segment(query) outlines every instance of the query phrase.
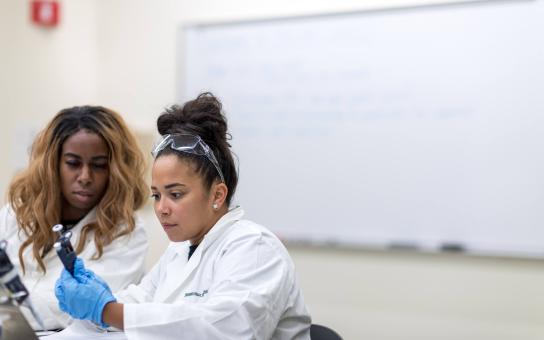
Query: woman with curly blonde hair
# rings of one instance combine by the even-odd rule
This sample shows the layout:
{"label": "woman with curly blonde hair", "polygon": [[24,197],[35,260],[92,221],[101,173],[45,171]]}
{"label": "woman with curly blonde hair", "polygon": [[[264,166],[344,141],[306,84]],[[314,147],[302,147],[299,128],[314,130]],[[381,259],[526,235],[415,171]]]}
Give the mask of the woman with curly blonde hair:
{"label": "woman with curly blonde hair", "polygon": [[[144,259],[147,248],[147,238],[141,220],[135,216],[135,211],[144,204],[148,191],[144,178],[145,165],[143,157],[134,138],[119,115],[110,109],[98,106],[81,106],[61,110],[36,138],[32,146],[29,167],[13,179],[8,192],[9,203],[0,212],[0,239],[6,239],[8,243],[6,251],[22,276],[23,281],[29,291],[33,305],[44,322],[46,329],[64,328],[70,321],[70,317],[59,310],[54,294],[54,284],[63,267],[52,247],[58,236],[51,230],[53,225],[60,223],[73,234],[71,241],[79,257],[86,259],[86,263],[104,278],[113,289],[120,289],[140,279],[143,272]],[[38,324],[33,321],[33,328],[38,329]]]}

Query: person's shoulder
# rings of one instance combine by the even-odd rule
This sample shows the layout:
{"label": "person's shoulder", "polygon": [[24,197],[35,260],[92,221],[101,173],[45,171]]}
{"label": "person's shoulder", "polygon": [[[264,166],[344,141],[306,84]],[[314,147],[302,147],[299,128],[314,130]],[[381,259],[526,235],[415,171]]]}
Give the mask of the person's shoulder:
{"label": "person's shoulder", "polygon": [[0,207],[0,228],[3,229],[8,229],[13,228],[17,229],[17,219],[14,211],[10,205],[9,204],[5,204],[1,209]]}
{"label": "person's shoulder", "polygon": [[233,237],[260,237],[265,236],[275,238],[277,238],[269,229],[261,225],[249,220],[242,219],[233,223],[230,229],[230,235]]}
{"label": "person's shoulder", "polygon": [[141,231],[145,232],[145,221],[140,214],[140,213],[136,211],[133,214],[135,225],[135,230],[139,230],[137,231],[143,230]]}
{"label": "person's shoulder", "polygon": [[9,203],[8,204],[4,204],[0,209],[0,216],[11,216],[15,218],[15,214],[13,209]]}
{"label": "person's shoulder", "polygon": [[268,266],[274,268],[287,277],[294,278],[293,274],[295,270],[293,261],[288,251],[279,238],[271,231],[265,227],[249,220],[238,220],[232,225],[226,233],[220,245],[220,259],[232,259],[237,262],[242,258],[245,263],[251,267],[250,263],[256,267]]}
{"label": "person's shoulder", "polygon": [[250,243],[273,249],[278,255],[289,256],[285,247],[279,238],[274,233],[264,226],[249,220],[242,219],[235,222],[231,227],[228,233],[227,238],[229,242],[246,243]]}
{"label": "person's shoulder", "polygon": [[[134,223],[134,228],[131,232],[124,235],[118,238],[118,242],[133,243],[131,244],[138,243],[147,243],[148,238],[145,226],[145,220],[141,217],[139,213],[135,212],[133,213]],[[128,226],[127,222],[124,221],[118,224],[119,230],[126,230]]]}
{"label": "person's shoulder", "polygon": [[25,233],[19,232],[20,230],[15,213],[11,206],[7,204],[0,209],[0,239],[4,239],[11,243],[14,242],[23,242],[26,238]]}

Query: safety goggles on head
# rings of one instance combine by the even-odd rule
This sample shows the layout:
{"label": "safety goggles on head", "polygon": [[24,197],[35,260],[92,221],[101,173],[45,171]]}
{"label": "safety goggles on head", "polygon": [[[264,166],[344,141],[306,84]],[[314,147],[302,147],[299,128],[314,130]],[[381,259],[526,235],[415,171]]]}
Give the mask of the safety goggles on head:
{"label": "safety goggles on head", "polygon": [[205,142],[198,135],[186,134],[166,134],[163,138],[153,149],[151,153],[155,159],[163,149],[169,146],[174,150],[181,152],[197,155],[204,156],[214,165],[223,183],[225,182],[223,174],[215,157],[213,152]]}

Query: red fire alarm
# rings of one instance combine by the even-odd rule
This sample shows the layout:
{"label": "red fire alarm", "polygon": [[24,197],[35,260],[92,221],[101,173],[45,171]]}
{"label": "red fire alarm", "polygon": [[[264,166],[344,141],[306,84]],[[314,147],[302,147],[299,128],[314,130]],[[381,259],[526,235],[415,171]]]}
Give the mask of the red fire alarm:
{"label": "red fire alarm", "polygon": [[59,5],[58,1],[50,0],[32,0],[31,3],[31,14],[32,22],[38,25],[42,26],[53,27],[57,25],[59,21]]}

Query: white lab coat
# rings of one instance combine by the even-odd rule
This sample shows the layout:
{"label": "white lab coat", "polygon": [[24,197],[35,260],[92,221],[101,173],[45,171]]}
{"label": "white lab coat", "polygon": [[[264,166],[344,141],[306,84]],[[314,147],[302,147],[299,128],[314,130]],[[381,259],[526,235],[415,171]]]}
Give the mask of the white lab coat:
{"label": "white lab coat", "polygon": [[236,208],[224,215],[202,240],[192,257],[188,260],[189,242],[171,243],[159,261],[138,285],[131,285],[125,290],[116,294],[118,301],[124,303],[124,329],[128,340],[162,339],[308,339],[311,319],[306,309],[295,275],[294,265],[287,251],[278,238],[265,228],[247,220],[241,220],[244,210]]}
{"label": "white lab coat", "polygon": [[[40,269],[32,254],[32,246],[27,247],[23,254],[25,261],[25,275],[22,274],[18,253],[22,243],[26,238],[24,233],[19,231],[15,215],[12,209],[7,205],[0,210],[0,239],[6,239],[8,243],[7,252],[11,261],[16,268],[30,294],[30,299],[35,309],[42,319],[47,329],[65,328],[72,320],[69,315],[60,311],[54,292],[55,283],[64,267],[53,248],[43,259],[47,270],[45,274]],[[136,216],[136,226],[133,233],[116,239],[109,245],[103,248],[103,253],[99,260],[91,260],[96,251],[92,233],[88,234],[86,244],[82,252],[77,256],[84,260],[86,268],[90,269],[107,281],[110,287],[114,290],[126,288],[130,283],[139,281],[144,272],[144,261],[148,246],[147,237],[141,219]],[[79,239],[82,227],[97,219],[94,208],[77,224],[71,230],[73,234],[71,241],[75,248]],[[23,308],[23,312],[34,329],[41,329],[28,310]]]}

